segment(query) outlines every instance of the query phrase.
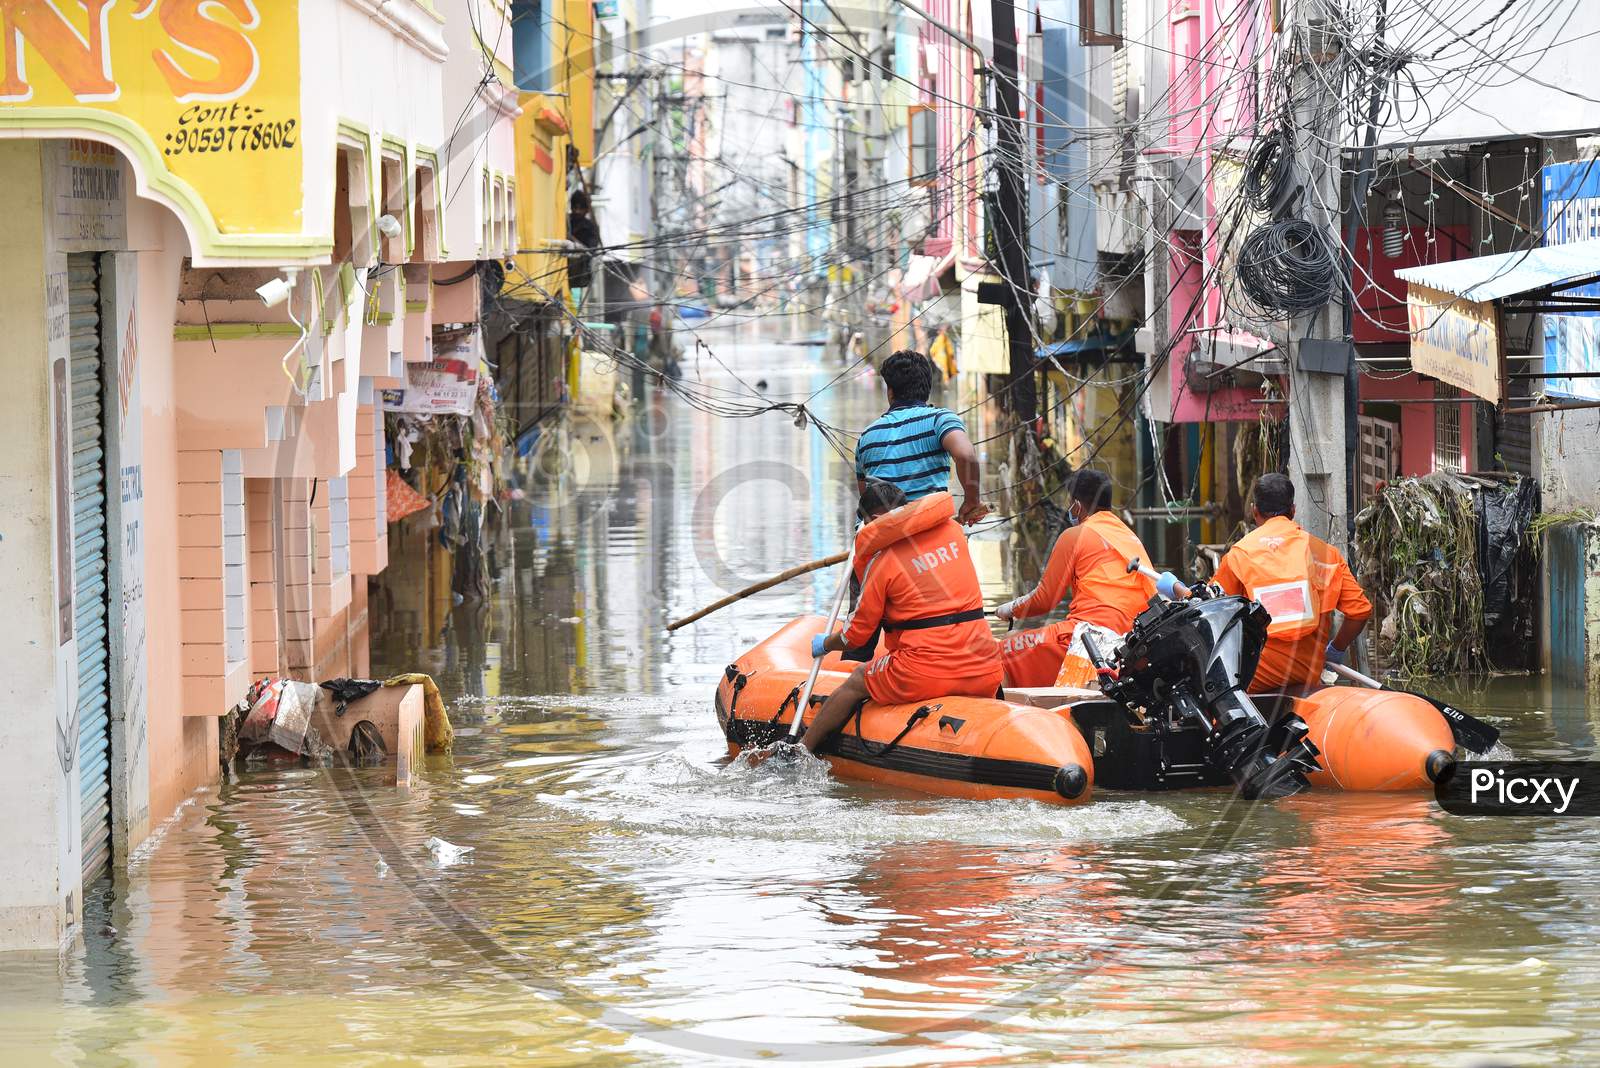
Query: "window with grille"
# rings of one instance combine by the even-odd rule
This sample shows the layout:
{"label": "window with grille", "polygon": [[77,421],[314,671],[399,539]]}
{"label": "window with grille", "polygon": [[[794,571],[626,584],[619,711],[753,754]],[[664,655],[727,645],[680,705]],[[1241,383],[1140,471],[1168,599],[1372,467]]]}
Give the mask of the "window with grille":
{"label": "window with grille", "polygon": [[908,107],[909,143],[910,147],[909,180],[912,185],[928,186],[934,183],[937,175],[937,113],[934,106],[919,104]]}
{"label": "window with grille", "polygon": [[[1462,471],[1462,464],[1460,413],[1460,404],[1436,403],[1434,407],[1434,435],[1433,468],[1437,471]],[[1435,381],[1435,399],[1440,402],[1461,397],[1459,388],[1444,383]]]}

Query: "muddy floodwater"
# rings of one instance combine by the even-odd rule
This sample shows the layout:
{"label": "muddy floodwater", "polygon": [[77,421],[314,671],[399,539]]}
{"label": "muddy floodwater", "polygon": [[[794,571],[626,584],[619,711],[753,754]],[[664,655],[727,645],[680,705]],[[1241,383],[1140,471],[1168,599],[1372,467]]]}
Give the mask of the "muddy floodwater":
{"label": "muddy floodwater", "polygon": [[[192,800],[133,861],[126,881],[90,892],[86,938],[66,959],[0,958],[0,1037],[10,1065],[430,1064],[699,1064],[780,1059],[839,1064],[1393,1065],[1584,1064],[1600,1062],[1600,826],[1585,822],[1452,818],[1423,796],[1314,794],[1243,808],[1219,794],[1099,795],[1085,808],[932,799],[837,782],[822,774],[726,769],[710,696],[724,665],[797,611],[826,602],[834,576],[817,574],[666,635],[664,623],[751,580],[842,547],[850,474],[814,431],[781,414],[729,419],[698,408],[806,398],[840,372],[816,347],[729,339],[683,365],[700,405],[660,392],[620,427],[584,423],[540,457],[548,473],[513,510],[493,600],[456,606],[436,640],[398,600],[381,623],[373,670],[422,668],[439,677],[458,729],[454,753],[429,757],[409,792],[384,787],[382,771],[259,767]],[[1584,701],[1528,679],[1501,679],[1455,696],[1497,725],[1519,757],[1590,757],[1596,736]],[[824,420],[856,430],[881,409],[880,386],[871,379],[841,381],[814,401]],[[1013,592],[999,531],[974,542],[992,602]]]}

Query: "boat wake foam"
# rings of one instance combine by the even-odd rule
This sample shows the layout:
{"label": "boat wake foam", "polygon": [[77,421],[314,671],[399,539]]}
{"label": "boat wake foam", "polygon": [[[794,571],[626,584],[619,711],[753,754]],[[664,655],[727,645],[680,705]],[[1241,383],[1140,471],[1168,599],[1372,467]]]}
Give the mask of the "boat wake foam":
{"label": "boat wake foam", "polygon": [[891,792],[843,783],[829,775],[826,763],[806,756],[791,766],[752,768],[741,758],[721,768],[695,761],[681,752],[672,752],[632,765],[603,780],[591,780],[574,790],[540,797],[545,804],[592,819],[637,829],[687,836],[731,836],[772,841],[832,841],[868,846],[937,842],[997,846],[1049,846],[1072,842],[1097,842],[1149,836],[1185,829],[1188,825],[1168,808],[1148,801],[1099,801],[1091,806],[1068,808],[1024,800],[972,801]]}

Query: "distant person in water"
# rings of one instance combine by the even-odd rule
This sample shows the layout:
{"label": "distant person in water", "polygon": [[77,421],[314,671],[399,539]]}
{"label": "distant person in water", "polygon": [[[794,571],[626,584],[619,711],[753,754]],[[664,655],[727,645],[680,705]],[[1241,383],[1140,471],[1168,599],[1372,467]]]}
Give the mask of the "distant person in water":
{"label": "distant person in water", "polygon": [[888,410],[864,430],[855,449],[858,490],[864,491],[869,480],[882,480],[895,486],[911,501],[949,488],[950,468],[954,465],[962,495],[957,521],[970,526],[989,512],[980,499],[978,458],[960,417],[947,409],[929,404],[935,366],[928,357],[914,350],[900,350],[888,357],[879,370],[887,391]]}

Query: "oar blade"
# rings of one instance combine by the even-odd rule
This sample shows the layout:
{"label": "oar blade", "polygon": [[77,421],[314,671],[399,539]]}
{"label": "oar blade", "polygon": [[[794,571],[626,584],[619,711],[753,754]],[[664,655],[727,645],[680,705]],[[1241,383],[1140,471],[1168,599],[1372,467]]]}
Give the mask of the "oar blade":
{"label": "oar blade", "polygon": [[1433,705],[1446,720],[1458,745],[1469,752],[1479,755],[1487,754],[1498,742],[1500,731],[1493,726],[1448,703],[1425,694],[1414,693]]}

